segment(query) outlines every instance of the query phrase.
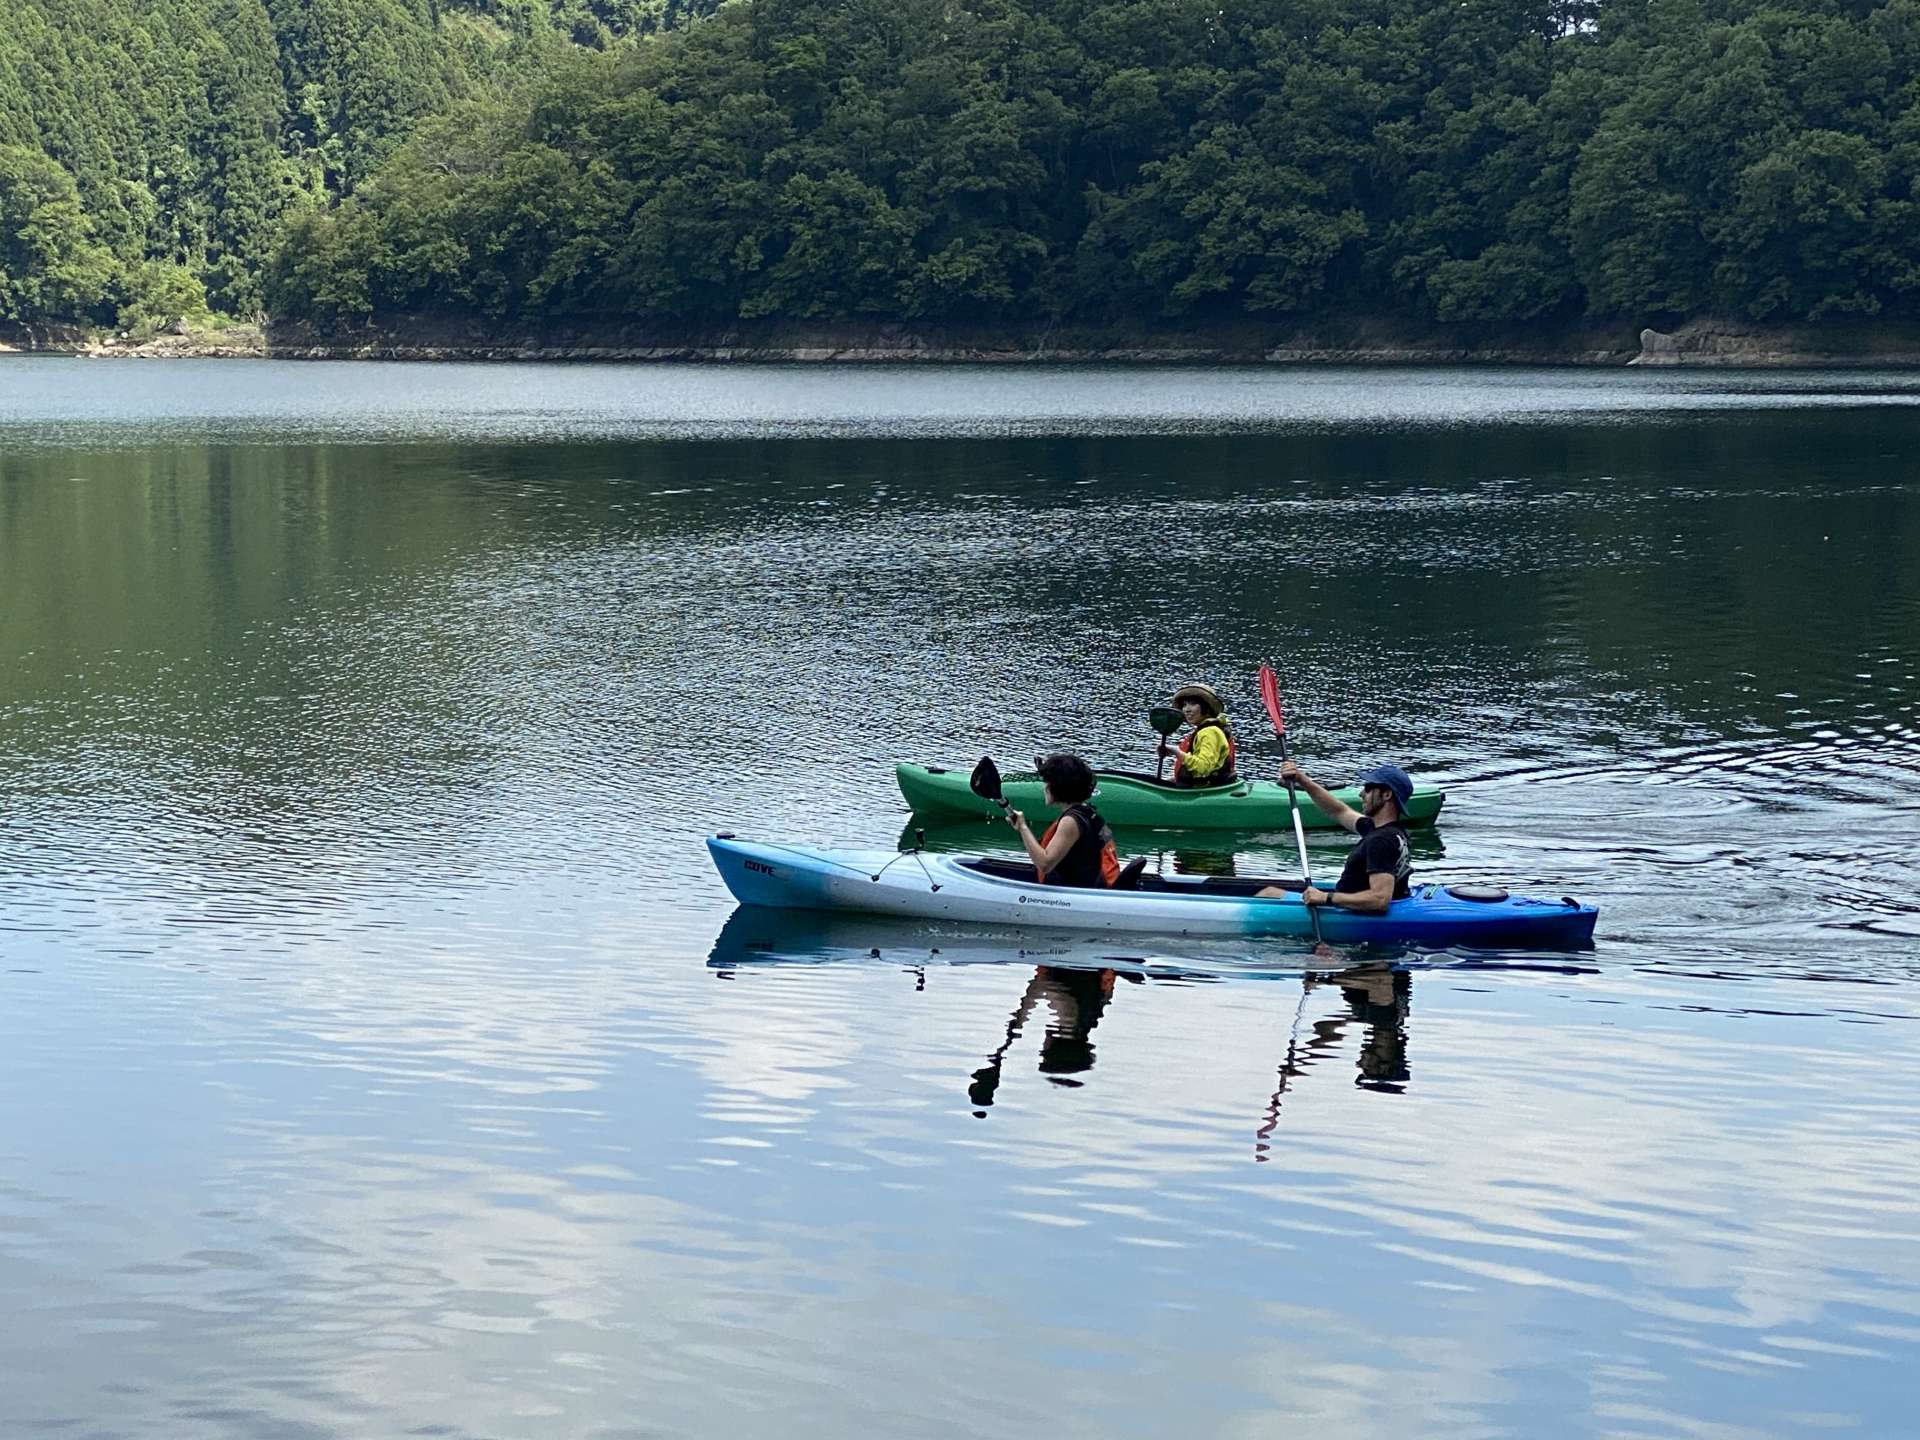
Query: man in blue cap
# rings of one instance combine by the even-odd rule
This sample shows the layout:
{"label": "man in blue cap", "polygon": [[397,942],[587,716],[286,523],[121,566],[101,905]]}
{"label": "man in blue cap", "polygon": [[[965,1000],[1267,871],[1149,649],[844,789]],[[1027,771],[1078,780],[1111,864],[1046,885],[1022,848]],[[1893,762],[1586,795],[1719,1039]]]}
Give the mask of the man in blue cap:
{"label": "man in blue cap", "polygon": [[1409,895],[1410,845],[1403,816],[1414,787],[1408,774],[1397,765],[1380,765],[1366,771],[1357,779],[1361,792],[1361,811],[1355,811],[1289,761],[1281,769],[1282,779],[1298,782],[1324,814],[1359,837],[1346,861],[1333,893],[1309,885],[1302,898],[1309,904],[1324,904],[1368,914],[1385,913],[1393,900]]}

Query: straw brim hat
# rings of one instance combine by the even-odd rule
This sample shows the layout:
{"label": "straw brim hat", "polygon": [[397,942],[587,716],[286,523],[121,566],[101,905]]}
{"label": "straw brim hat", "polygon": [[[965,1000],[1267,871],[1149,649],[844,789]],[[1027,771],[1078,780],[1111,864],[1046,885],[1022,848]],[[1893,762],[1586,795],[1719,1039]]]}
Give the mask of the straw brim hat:
{"label": "straw brim hat", "polygon": [[1175,691],[1170,702],[1176,709],[1189,700],[1195,700],[1213,716],[1217,717],[1224,713],[1224,704],[1217,692],[1209,686],[1199,683],[1189,683]]}

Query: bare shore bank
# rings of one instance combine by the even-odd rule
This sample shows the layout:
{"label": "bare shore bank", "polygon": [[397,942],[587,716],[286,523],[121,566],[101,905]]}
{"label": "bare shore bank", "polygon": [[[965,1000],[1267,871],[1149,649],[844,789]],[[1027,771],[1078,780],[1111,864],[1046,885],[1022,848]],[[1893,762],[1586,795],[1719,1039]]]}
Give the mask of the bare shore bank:
{"label": "bare shore bank", "polygon": [[1601,325],[1524,330],[1481,327],[1413,327],[1375,320],[1323,321],[1310,326],[1246,325],[1185,330],[1154,328],[919,329],[902,323],[820,326],[770,322],[704,330],[640,325],[490,325],[478,320],[415,316],[325,331],[300,326],[232,324],[214,331],[186,329],[137,342],[71,330],[0,336],[0,349],[111,358],[256,358],[313,360],[940,363],[1299,364],[1539,364],[1593,366],[1920,367],[1920,326],[1857,322],[1773,327],[1713,318],[1696,319],[1668,330]]}

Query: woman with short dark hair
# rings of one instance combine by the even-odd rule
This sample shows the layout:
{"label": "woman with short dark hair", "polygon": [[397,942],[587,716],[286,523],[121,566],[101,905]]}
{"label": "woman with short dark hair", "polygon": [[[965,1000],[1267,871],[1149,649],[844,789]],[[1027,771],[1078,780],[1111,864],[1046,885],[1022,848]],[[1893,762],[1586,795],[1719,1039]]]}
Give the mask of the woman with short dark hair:
{"label": "woman with short dark hair", "polygon": [[1070,753],[1058,753],[1037,759],[1036,768],[1045,785],[1045,803],[1064,810],[1039,840],[1034,837],[1022,812],[1010,807],[1007,818],[1035,867],[1040,882],[1085,887],[1113,886],[1121,871],[1111,830],[1089,802],[1095,786],[1093,772],[1083,759]]}

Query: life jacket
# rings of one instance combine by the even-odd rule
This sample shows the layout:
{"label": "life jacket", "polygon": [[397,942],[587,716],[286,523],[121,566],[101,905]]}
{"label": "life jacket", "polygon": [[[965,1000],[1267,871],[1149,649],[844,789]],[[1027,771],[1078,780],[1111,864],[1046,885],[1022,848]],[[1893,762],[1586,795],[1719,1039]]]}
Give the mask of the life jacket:
{"label": "life jacket", "polygon": [[1051,841],[1061,821],[1070,815],[1077,820],[1080,834],[1066,854],[1044,878],[1045,883],[1084,887],[1111,887],[1118,878],[1121,870],[1111,829],[1090,804],[1083,802],[1068,806],[1048,828],[1041,842],[1043,848]]}
{"label": "life jacket", "polygon": [[[1202,786],[1233,784],[1237,779],[1237,749],[1231,728],[1219,717],[1205,717],[1178,743],[1174,775],[1175,784]],[[1227,742],[1227,758],[1221,769],[1208,776],[1188,778],[1185,774],[1186,758],[1192,744],[1202,730],[1210,726],[1218,728]]]}

